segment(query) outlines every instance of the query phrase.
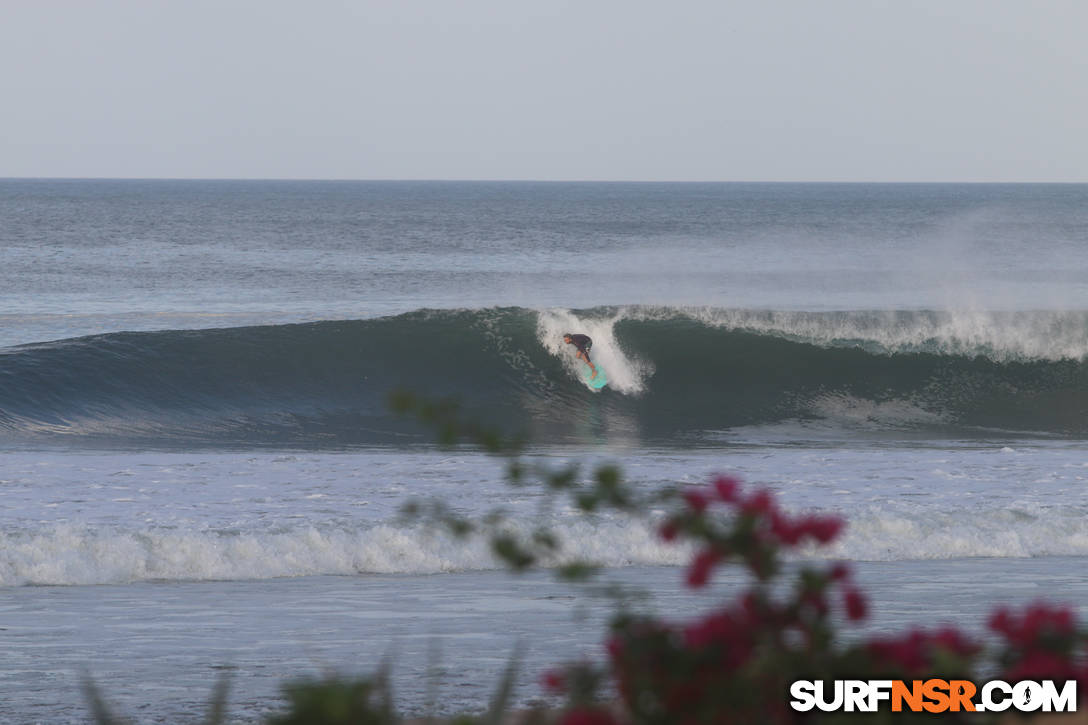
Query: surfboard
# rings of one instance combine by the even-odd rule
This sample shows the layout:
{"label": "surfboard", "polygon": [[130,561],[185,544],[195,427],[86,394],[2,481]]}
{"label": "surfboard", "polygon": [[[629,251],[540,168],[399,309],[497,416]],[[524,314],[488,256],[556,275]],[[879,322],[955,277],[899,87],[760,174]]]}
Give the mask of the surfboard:
{"label": "surfboard", "polygon": [[606,373],[603,367],[598,363],[596,363],[597,375],[593,377],[593,373],[588,365],[582,365],[582,378],[584,383],[592,389],[599,390],[605,386],[608,382]]}

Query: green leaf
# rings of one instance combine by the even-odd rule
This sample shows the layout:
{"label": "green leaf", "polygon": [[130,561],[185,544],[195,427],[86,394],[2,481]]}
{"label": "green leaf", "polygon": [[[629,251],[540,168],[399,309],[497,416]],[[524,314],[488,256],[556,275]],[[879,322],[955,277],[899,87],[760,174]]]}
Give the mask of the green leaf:
{"label": "green leaf", "polygon": [[533,534],[533,539],[534,543],[543,548],[553,551],[559,548],[559,543],[555,535],[551,532],[545,529],[537,529]]}
{"label": "green leaf", "polygon": [[572,582],[580,582],[585,581],[598,574],[601,570],[600,566],[590,562],[576,561],[565,564],[558,568],[558,574],[561,579]]}
{"label": "green leaf", "polygon": [[508,665],[492,699],[489,709],[483,720],[484,725],[499,725],[503,723],[505,714],[510,704],[516,682],[517,671],[520,665],[522,647],[519,642],[512,653]]}
{"label": "green leaf", "polygon": [[83,685],[84,694],[89,704],[96,725],[129,725],[129,720],[114,715],[105,702],[90,675],[85,675]]}
{"label": "green leaf", "polygon": [[601,501],[596,494],[590,493],[581,493],[576,498],[576,503],[581,510],[588,513],[595,511]]}
{"label": "green leaf", "polygon": [[533,565],[536,560],[532,554],[524,550],[511,535],[496,535],[491,542],[491,546],[494,553],[508,565],[517,571],[521,571]]}
{"label": "green leaf", "polygon": [[230,673],[229,669],[225,669],[218,678],[213,690],[211,701],[210,700],[208,715],[205,721],[206,725],[223,725],[226,721],[227,707],[227,703],[230,687]]}

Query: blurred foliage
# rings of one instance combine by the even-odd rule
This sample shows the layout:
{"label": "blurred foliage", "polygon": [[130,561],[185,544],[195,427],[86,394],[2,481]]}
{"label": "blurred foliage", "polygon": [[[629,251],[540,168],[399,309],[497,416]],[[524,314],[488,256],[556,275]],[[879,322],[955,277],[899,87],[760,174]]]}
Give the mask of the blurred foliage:
{"label": "blurred foliage", "polygon": [[[563,709],[518,714],[519,725],[666,725],[685,723],[798,725],[802,723],[887,723],[895,725],[934,720],[930,713],[799,713],[789,709],[788,683],[798,680],[946,678],[976,681],[983,647],[952,626],[853,639],[841,636],[842,625],[867,619],[870,607],[845,564],[795,566],[792,585],[783,585],[783,552],[833,543],[846,522],[825,514],[793,515],[781,509],[770,490],[744,491],[737,480],[720,476],[707,486],[640,492],[625,482],[618,466],[601,465],[584,479],[577,465],[552,466],[527,458],[525,441],[464,420],[455,401],[426,401],[403,391],[392,395],[390,406],[435,428],[443,445],[469,444],[506,461],[506,480],[513,487],[535,486],[541,494],[537,522],[529,531],[514,526],[499,506],[474,519],[441,500],[409,501],[401,509],[402,521],[437,524],[459,539],[484,535],[496,557],[515,573],[547,564],[568,581],[586,581],[600,571],[598,565],[564,556],[564,541],[547,524],[555,497],[568,496],[571,507],[591,516],[617,512],[653,524],[664,542],[684,542],[693,548],[685,584],[695,590],[706,586],[718,568],[735,563],[748,573],[749,585],[699,618],[679,623],[631,613],[622,606],[631,594],[615,585],[608,590],[620,604],[608,634],[606,663],[576,662],[544,674],[545,689],[566,699]],[[1002,640],[993,660],[1004,679],[1075,679],[1088,684],[1088,632],[1078,627],[1071,609],[1036,603],[1022,613],[1003,608],[994,612],[988,625]],[[383,725],[397,722],[386,663],[372,678],[331,677],[284,685],[285,712],[269,717],[267,725]],[[521,653],[519,647],[512,656],[485,715],[453,717],[453,725],[501,725],[509,715]],[[114,714],[88,676],[83,687],[96,725],[128,725],[129,721]],[[204,724],[225,724],[229,678],[225,672],[215,685]],[[942,722],[994,722],[951,711],[939,717]],[[673,511],[662,521],[651,521],[649,513],[665,502]],[[602,698],[619,700],[605,707]]]}
{"label": "blurred foliage", "polygon": [[346,679],[335,676],[316,681],[304,680],[288,684],[283,687],[288,710],[285,714],[274,716],[268,720],[269,725],[387,725],[399,722],[393,706],[393,700],[387,672],[383,669],[371,679]]}

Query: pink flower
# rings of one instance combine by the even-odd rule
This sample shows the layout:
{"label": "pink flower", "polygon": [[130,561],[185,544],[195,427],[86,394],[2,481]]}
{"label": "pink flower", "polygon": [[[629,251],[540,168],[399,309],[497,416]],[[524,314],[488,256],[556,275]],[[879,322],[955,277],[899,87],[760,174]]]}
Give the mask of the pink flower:
{"label": "pink flower", "polygon": [[752,515],[765,515],[769,514],[774,510],[775,506],[773,497],[769,491],[765,489],[760,489],[744,500],[742,502],[740,507],[743,512]]}
{"label": "pink flower", "polygon": [[1036,636],[1045,633],[1066,636],[1072,633],[1075,627],[1073,614],[1068,608],[1049,605],[1043,602],[1038,602],[1027,609],[1024,620],[1024,629]]}
{"label": "pink flower", "polygon": [[930,665],[926,650],[927,637],[921,630],[913,629],[906,634],[891,638],[875,638],[870,640],[867,645],[869,652],[881,665],[895,665],[902,668],[911,673],[918,673]]}
{"label": "pink flower", "polygon": [[844,526],[844,522],[840,517],[828,517],[818,518],[812,531],[813,535],[820,543],[825,544],[830,543],[838,537]]}
{"label": "pink flower", "polygon": [[868,604],[864,595],[854,587],[848,587],[844,593],[844,599],[847,616],[850,620],[855,621],[864,620],[868,615]]}
{"label": "pink flower", "polygon": [[725,613],[711,615],[700,621],[684,629],[684,637],[686,645],[691,648],[697,649],[705,647],[715,642],[723,641],[728,635],[731,622]]}
{"label": "pink flower", "polygon": [[999,607],[992,612],[988,620],[988,627],[993,631],[1008,636],[1012,633],[1013,626],[1010,613],[1007,607]]}
{"label": "pink flower", "polygon": [[980,647],[953,627],[944,627],[936,632],[933,637],[933,641],[936,646],[941,647],[959,656],[972,656],[978,652]]}
{"label": "pink flower", "polygon": [[823,544],[831,543],[839,534],[844,526],[842,519],[834,516],[826,516],[812,515],[806,517],[796,524],[801,536],[808,536]]}
{"label": "pink flower", "polygon": [[1003,677],[1011,681],[1027,680],[1062,679],[1074,679],[1076,674],[1072,663],[1066,658],[1054,653],[1037,650],[1029,653],[1022,659],[1004,673]]}
{"label": "pink flower", "polygon": [[850,568],[846,563],[838,562],[833,565],[829,571],[829,576],[832,581],[838,581],[842,582],[846,581],[850,578],[851,572]]}
{"label": "pink flower", "polygon": [[709,498],[703,489],[688,488],[683,495],[689,507],[696,512],[701,513],[706,509],[709,503]]}
{"label": "pink flower", "polygon": [[688,572],[687,579],[687,585],[692,588],[700,588],[706,585],[708,581],[713,568],[719,560],[720,556],[718,552],[712,549],[705,549],[696,555]]}
{"label": "pink flower", "polygon": [[1038,645],[1041,638],[1054,638],[1061,639],[1070,637],[1075,631],[1076,625],[1073,613],[1068,608],[1055,606],[1042,602],[1038,602],[1028,607],[1022,616],[1017,616],[1004,607],[996,609],[991,615],[988,622],[989,628],[1003,636],[1012,647],[1029,648]]}
{"label": "pink flower", "polygon": [[718,476],[715,480],[713,484],[720,500],[727,503],[731,503],[737,500],[739,489],[739,481],[733,477],[725,476]]}
{"label": "pink flower", "polygon": [[562,671],[553,669],[545,672],[542,678],[542,683],[546,690],[554,694],[563,694],[566,689],[566,680],[565,675]]}
{"label": "pink flower", "polygon": [[675,522],[670,520],[663,523],[659,529],[659,534],[662,539],[667,542],[672,542],[677,538],[678,532],[678,528]]}
{"label": "pink flower", "polygon": [[780,541],[789,546],[794,546],[800,541],[801,530],[797,527],[785,516],[777,511],[772,511],[771,516],[771,530]]}

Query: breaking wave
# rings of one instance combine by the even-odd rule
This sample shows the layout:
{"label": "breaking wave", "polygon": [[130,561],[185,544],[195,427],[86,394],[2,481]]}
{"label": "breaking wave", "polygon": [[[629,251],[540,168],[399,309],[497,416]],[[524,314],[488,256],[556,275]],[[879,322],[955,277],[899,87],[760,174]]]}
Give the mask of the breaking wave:
{"label": "breaking wave", "polygon": [[[22,531],[11,527],[0,533],[0,586],[39,585],[91,585],[151,581],[241,580],[317,575],[396,574],[426,574],[502,568],[483,539],[466,542],[425,527],[404,527],[389,523],[339,525],[312,523],[249,530],[152,526],[133,528],[57,523]],[[1082,506],[1055,517],[1053,511],[1030,505],[982,510],[939,510],[891,503],[852,514],[843,538],[830,548],[803,552],[809,556],[881,561],[932,560],[984,557],[1088,556],[1088,521]],[[691,559],[688,548],[662,543],[653,525],[617,518],[599,517],[594,520],[568,518],[551,523],[562,545],[558,559],[589,560],[611,568],[635,565],[682,565]],[[533,522],[514,522],[524,536],[536,529]]]}
{"label": "breaking wave", "polygon": [[[107,334],[0,349],[0,439],[58,441],[80,445],[330,446],[418,444],[432,441],[429,431],[388,411],[389,391],[404,387],[426,396],[458,397],[469,414],[506,429],[526,432],[541,444],[621,439],[682,445],[712,433],[794,421],[829,424],[848,431],[919,430],[934,436],[959,436],[982,430],[1081,438],[1088,432],[1088,312],[822,312],[634,307],[579,310],[496,308],[477,310],[424,310],[386,318],[241,328]],[[597,394],[580,383],[578,363],[561,340],[563,332],[582,332],[594,338],[593,358],[607,369],[611,385]]]}

